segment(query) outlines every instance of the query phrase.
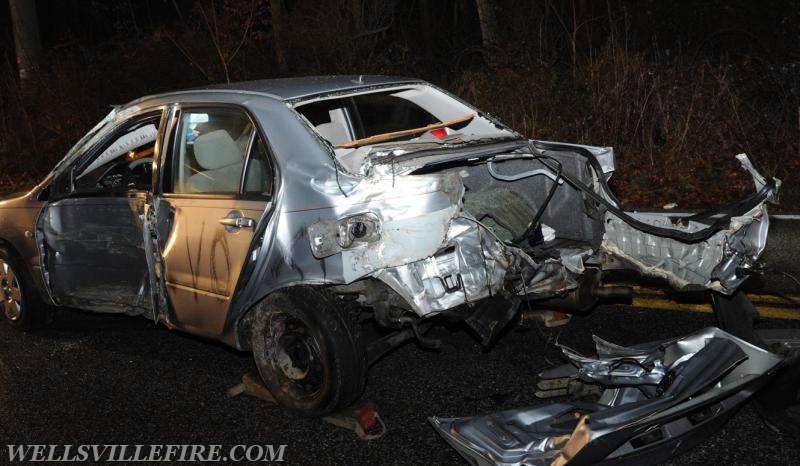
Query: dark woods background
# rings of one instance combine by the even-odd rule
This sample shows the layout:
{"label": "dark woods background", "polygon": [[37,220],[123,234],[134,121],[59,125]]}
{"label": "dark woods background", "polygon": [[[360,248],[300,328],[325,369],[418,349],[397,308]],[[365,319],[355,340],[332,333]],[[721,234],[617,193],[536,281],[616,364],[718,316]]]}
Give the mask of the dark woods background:
{"label": "dark woods background", "polygon": [[210,83],[313,74],[397,74],[424,78],[460,95],[524,133],[537,138],[615,146],[618,158],[614,186],[627,207],[657,207],[672,201],[684,208],[710,206],[752,190],[752,183],[732,156],[746,151],[762,172],[783,178],[782,211],[800,208],[800,88],[800,4],[791,1],[518,0],[45,0],[36,1],[42,53],[38,65],[23,82],[18,76],[8,0],[1,0],[3,54],[0,58],[0,187],[6,191],[32,186],[68,148],[114,105],[145,94]]}

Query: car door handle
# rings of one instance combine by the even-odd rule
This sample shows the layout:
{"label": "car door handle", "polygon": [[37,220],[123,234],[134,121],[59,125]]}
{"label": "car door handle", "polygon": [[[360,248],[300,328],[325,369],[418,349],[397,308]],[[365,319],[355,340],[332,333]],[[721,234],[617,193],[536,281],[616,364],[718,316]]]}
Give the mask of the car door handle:
{"label": "car door handle", "polygon": [[254,219],[246,217],[227,217],[219,220],[219,223],[226,226],[226,230],[228,227],[240,229],[243,228],[251,228],[255,229],[256,223]]}

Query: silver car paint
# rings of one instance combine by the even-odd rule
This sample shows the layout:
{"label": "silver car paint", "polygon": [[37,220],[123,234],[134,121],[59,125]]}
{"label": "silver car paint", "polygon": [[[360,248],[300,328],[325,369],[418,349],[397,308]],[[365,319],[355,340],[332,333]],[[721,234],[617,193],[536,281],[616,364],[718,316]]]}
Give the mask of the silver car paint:
{"label": "silver car paint", "polygon": [[[436,431],[471,464],[489,466],[592,464],[639,464],[645,457],[648,464],[662,461],[680,447],[684,439],[718,419],[724,420],[759,387],[764,385],[783,358],[748,343],[717,328],[708,328],[679,339],[632,347],[621,347],[596,339],[598,357],[585,357],[561,348],[573,364],[553,369],[569,378],[604,388],[597,403],[574,401],[509,410],[483,416],[456,418],[429,418]],[[661,383],[668,372],[675,377]],[[648,454],[648,446],[657,449]]]}

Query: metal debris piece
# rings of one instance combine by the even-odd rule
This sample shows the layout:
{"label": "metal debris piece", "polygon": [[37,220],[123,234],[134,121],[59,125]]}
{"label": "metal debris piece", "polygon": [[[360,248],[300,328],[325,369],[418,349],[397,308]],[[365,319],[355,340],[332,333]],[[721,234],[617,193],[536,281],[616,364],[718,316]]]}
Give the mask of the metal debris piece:
{"label": "metal debris piece", "polygon": [[551,379],[544,386],[559,389],[566,378],[583,383],[591,382],[605,389],[596,402],[577,401],[549,404],[505,411],[483,416],[444,419],[433,417],[429,420],[441,436],[473,465],[556,465],[656,463],[690,447],[712,433],[751,395],[768,381],[783,358],[748,343],[717,328],[707,328],[686,337],[660,343],[625,348],[595,338],[599,357],[587,358],[561,347],[572,363],[543,374]]}

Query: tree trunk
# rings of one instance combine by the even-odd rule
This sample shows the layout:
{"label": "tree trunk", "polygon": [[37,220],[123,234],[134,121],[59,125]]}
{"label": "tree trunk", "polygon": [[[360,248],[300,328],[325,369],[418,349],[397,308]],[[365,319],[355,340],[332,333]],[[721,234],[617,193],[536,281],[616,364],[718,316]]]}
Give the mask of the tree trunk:
{"label": "tree trunk", "polygon": [[13,33],[16,51],[16,61],[21,85],[24,86],[33,76],[41,58],[42,49],[36,10],[35,0],[9,0]]}
{"label": "tree trunk", "polygon": [[498,42],[497,31],[497,23],[494,6],[491,0],[475,0],[476,4],[480,27],[481,31],[482,45],[485,53],[493,49]]}
{"label": "tree trunk", "polygon": [[284,9],[283,0],[268,0],[272,19],[273,38],[276,62],[278,69],[281,74],[285,73],[288,69],[288,64],[286,54],[286,49],[284,33],[285,28]]}
{"label": "tree trunk", "polygon": [[363,27],[362,0],[350,0],[350,7],[351,17],[355,33],[356,33]]}

